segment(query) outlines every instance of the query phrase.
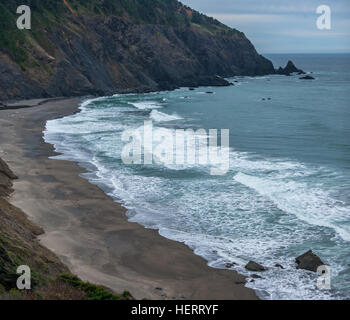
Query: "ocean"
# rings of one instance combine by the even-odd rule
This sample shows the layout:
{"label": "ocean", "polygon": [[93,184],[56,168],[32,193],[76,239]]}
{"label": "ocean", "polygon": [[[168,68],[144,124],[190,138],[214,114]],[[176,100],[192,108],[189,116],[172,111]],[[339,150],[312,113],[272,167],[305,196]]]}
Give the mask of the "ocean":
{"label": "ocean", "polygon": [[[205,258],[212,267],[225,268],[228,263],[233,263],[232,269],[248,276],[247,287],[254,288],[262,299],[350,299],[350,54],[324,55],[275,55],[266,55],[278,67],[291,59],[297,67],[312,73],[315,80],[301,80],[296,75],[289,77],[277,75],[258,77],[237,77],[230,79],[236,85],[229,87],[197,88],[193,91],[183,88],[172,91],[143,94],[116,95],[83,101],[79,113],[47,122],[44,138],[61,154],[55,158],[75,161],[88,170],[83,176],[91,182],[98,185],[109,195],[127,208],[129,220],[160,231],[162,236],[187,244],[196,254]],[[122,151],[125,145],[121,138],[126,129],[140,130],[145,122],[152,120],[154,128],[169,132],[178,129],[230,129],[229,169],[224,175],[210,175],[210,164],[171,165],[158,162],[151,164],[123,164]],[[296,269],[295,258],[311,248],[331,269],[331,290],[321,290],[316,287],[318,274]],[[268,271],[261,273],[262,278],[255,279],[244,267],[250,259],[268,267]],[[277,268],[276,264],[282,265],[285,269]]]}

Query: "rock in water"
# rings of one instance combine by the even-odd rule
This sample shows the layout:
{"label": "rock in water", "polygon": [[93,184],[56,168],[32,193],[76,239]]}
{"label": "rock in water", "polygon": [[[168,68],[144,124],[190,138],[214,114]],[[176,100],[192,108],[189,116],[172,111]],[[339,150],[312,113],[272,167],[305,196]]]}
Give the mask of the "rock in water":
{"label": "rock in water", "polygon": [[247,270],[252,271],[259,272],[266,271],[267,269],[261,265],[253,261],[249,261],[249,262],[245,267]]}
{"label": "rock in water", "polygon": [[285,68],[280,67],[277,71],[276,69],[276,74],[286,75],[288,76],[292,74],[293,73],[304,74],[306,73],[302,70],[297,68],[296,67],[293,62],[289,60]]}
{"label": "rock in water", "polygon": [[315,80],[315,78],[311,76],[307,75],[307,76],[302,77],[299,79],[304,80]]}
{"label": "rock in water", "polygon": [[297,269],[302,269],[311,271],[316,272],[318,267],[324,265],[324,264],[320,258],[312,252],[312,250],[307,251],[307,252],[296,258],[296,263],[298,264]]}

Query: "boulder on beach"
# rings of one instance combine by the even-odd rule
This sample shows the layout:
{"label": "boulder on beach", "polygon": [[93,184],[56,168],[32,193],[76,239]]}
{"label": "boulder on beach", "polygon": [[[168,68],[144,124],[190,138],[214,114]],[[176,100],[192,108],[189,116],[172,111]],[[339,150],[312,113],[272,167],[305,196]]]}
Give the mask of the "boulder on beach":
{"label": "boulder on beach", "polygon": [[225,267],[229,269],[236,265],[238,265],[234,262],[230,263],[228,263],[224,266],[227,266]]}
{"label": "boulder on beach", "polygon": [[311,76],[307,75],[308,76],[301,77],[298,79],[305,80],[315,80],[315,78]]}
{"label": "boulder on beach", "polygon": [[247,265],[244,267],[248,270],[251,271],[260,272],[268,270],[263,266],[253,261],[249,261]]}
{"label": "boulder on beach", "polygon": [[296,258],[297,268],[298,269],[302,269],[311,271],[316,272],[318,267],[324,265],[323,261],[315,254],[312,251],[312,250],[307,251],[307,252]]}

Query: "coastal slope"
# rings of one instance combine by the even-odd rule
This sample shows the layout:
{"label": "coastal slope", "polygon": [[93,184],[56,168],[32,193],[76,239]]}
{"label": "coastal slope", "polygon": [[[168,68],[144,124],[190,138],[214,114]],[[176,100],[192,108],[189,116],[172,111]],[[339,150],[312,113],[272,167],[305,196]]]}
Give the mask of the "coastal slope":
{"label": "coastal slope", "polygon": [[[175,0],[84,0],[57,0],[25,1],[7,0],[0,3],[0,100],[92,95],[108,95],[116,93],[168,90],[183,86],[229,85],[222,77],[242,75],[253,76],[275,73],[272,63],[257,53],[253,45],[241,31],[227,27],[216,20],[199,13]],[[17,17],[16,13],[17,5],[29,4],[32,11],[32,30],[18,30],[16,26]]]}
{"label": "coastal slope", "polygon": [[[0,157],[0,300],[129,300],[133,299],[130,293],[126,291],[122,294],[113,293],[110,289],[81,281],[79,278],[71,274],[69,270],[52,251],[41,245],[37,237],[44,234],[43,229],[34,224],[29,220],[24,212],[10,203],[7,198],[13,193],[13,181],[18,178]],[[29,266],[31,274],[31,290],[18,291],[16,283],[19,276],[16,269],[20,266]]]}

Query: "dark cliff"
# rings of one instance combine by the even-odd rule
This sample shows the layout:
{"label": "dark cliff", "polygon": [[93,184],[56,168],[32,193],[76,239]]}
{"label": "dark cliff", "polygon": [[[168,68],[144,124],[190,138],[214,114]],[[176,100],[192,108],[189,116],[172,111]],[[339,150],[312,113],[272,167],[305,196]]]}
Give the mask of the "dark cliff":
{"label": "dark cliff", "polygon": [[[122,92],[140,92],[162,90],[185,86],[226,85],[225,81],[220,78],[238,75],[261,75],[275,73],[272,63],[257,53],[254,47],[242,32],[230,28],[183,5],[175,0],[84,0],[0,0],[0,100],[45,97],[87,95],[104,95]],[[16,7],[27,3],[32,9],[32,29],[20,31],[16,27]]]}

